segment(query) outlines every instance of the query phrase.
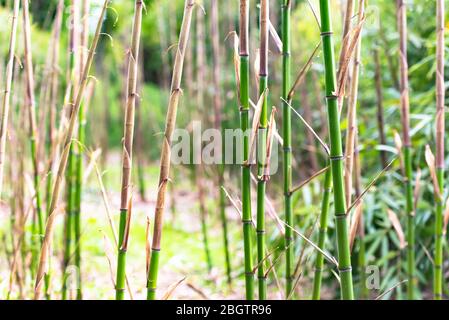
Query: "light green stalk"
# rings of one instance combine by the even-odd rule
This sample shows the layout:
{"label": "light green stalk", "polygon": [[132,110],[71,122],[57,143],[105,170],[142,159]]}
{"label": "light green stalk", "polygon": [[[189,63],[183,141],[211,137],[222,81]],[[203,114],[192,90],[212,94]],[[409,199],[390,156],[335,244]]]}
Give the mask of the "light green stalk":
{"label": "light green stalk", "polygon": [[[282,27],[283,59],[282,96],[284,100],[283,105],[283,148],[284,154],[283,165],[284,187],[284,215],[285,223],[289,226],[293,226],[292,200],[291,198],[292,178],[292,157],[291,134],[291,112],[290,107],[287,103],[291,82],[291,45],[290,41],[291,31],[290,23],[291,9],[291,0],[284,0],[282,7]],[[294,249],[292,242],[293,240],[291,227],[285,228],[286,271],[285,275],[286,281],[286,296],[290,297],[293,286],[293,280],[292,276]]]}
{"label": "light green stalk", "polygon": [[124,138],[122,158],[122,172],[121,193],[120,216],[118,247],[118,256],[116,282],[116,300],[123,300],[124,296],[126,276],[126,256],[129,233],[132,202],[132,198],[130,197],[132,185],[131,179],[134,126],[135,105],[137,94],[137,83],[138,61],[142,20],[143,0],[135,0],[134,20],[128,65],[126,111],[124,125]]}
{"label": "light green stalk", "polygon": [[435,123],[436,127],[436,171],[438,186],[439,190],[435,190],[436,207],[435,228],[434,279],[434,299],[441,300],[443,292],[443,222],[444,202],[444,172],[445,168],[444,161],[445,118],[445,98],[444,69],[445,65],[444,61],[445,39],[444,41],[445,23],[444,0],[436,0],[437,24],[437,59],[436,82],[436,106],[437,110]]}
{"label": "light green stalk", "polygon": [[[36,249],[33,255],[33,266],[35,266],[38,258],[37,249],[42,242],[42,238],[44,231],[44,218],[42,212],[40,192],[39,164],[38,153],[38,143],[37,139],[38,137],[36,123],[36,107],[34,89],[34,77],[32,61],[31,30],[29,12],[29,5],[28,0],[23,0],[22,3],[23,23],[24,35],[24,55],[26,78],[26,105],[28,110],[29,120],[29,135],[32,161],[33,165],[33,180],[35,192],[36,217],[37,221],[37,228],[33,227],[34,234],[33,245]],[[33,218],[33,225],[35,220]]]}
{"label": "light green stalk", "polygon": [[330,162],[333,180],[335,216],[336,220],[337,244],[341,291],[342,299],[352,300],[354,298],[353,291],[352,273],[347,221],[344,186],[343,175],[343,159],[339,111],[337,105],[335,67],[334,46],[333,42],[331,22],[331,14],[329,0],[320,0],[321,32],[323,47],[323,55],[325,67],[326,96],[328,111],[328,117],[330,140]]}
{"label": "light green stalk", "polygon": [[[257,243],[257,261],[259,300],[265,300],[267,292],[266,275],[264,269],[264,264],[266,251],[265,218],[265,197],[266,185],[268,178],[266,170],[267,164],[268,166],[266,157],[267,149],[268,103],[267,94],[264,94],[264,100],[262,106],[258,130],[257,149],[258,180],[257,185],[257,221],[256,225]],[[261,0],[260,23],[260,56],[259,79],[259,93],[263,94],[268,86],[268,34],[269,12],[269,0]]]}
{"label": "light green stalk", "polygon": [[246,133],[251,129],[249,119],[249,73],[250,69],[249,62],[249,0],[240,0],[240,17],[239,30],[240,46],[239,50],[240,62],[240,86],[239,90],[240,96],[240,124],[243,134],[243,164],[241,169],[242,193],[242,219],[243,229],[244,251],[245,290],[245,295],[247,300],[254,300],[254,279],[253,262],[252,239],[252,230],[251,195],[251,165],[249,162],[249,137]]}
{"label": "light green stalk", "polygon": [[412,162],[411,153],[412,151],[410,135],[409,110],[409,95],[408,74],[407,51],[407,32],[406,5],[404,0],[397,0],[397,15],[399,34],[399,38],[400,76],[401,117],[403,136],[403,154],[405,171],[404,182],[406,202],[407,226],[407,270],[408,274],[407,291],[408,299],[414,300],[415,276],[415,224],[413,199],[412,178]]}
{"label": "light green stalk", "polygon": [[181,83],[184,60],[185,52],[189,37],[193,9],[195,2],[194,0],[186,0],[185,3],[183,21],[181,26],[179,39],[173,71],[169,102],[168,104],[165,130],[161,153],[159,183],[155,211],[155,217],[153,233],[153,238],[151,246],[151,252],[147,282],[147,300],[154,300],[156,296],[157,280],[159,264],[159,255],[161,248],[161,241],[163,222],[163,215],[165,207],[165,196],[169,179],[171,154],[170,151],[173,133],[176,122],[177,111],[179,100],[181,93]]}
{"label": "light green stalk", "polygon": [[[328,217],[330,198],[332,183],[332,179],[331,169],[329,168],[325,174],[323,192],[323,196],[321,206],[320,223],[318,243],[317,244],[320,249],[324,248],[326,238],[328,222]],[[321,287],[323,268],[324,257],[321,253],[317,252],[315,264],[312,299],[315,300],[320,300]]]}

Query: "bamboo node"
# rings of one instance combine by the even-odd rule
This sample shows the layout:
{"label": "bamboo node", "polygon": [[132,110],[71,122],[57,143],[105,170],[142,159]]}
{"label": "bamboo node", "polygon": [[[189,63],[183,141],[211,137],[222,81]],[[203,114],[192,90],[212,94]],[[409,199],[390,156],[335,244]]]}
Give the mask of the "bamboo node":
{"label": "bamboo node", "polygon": [[350,272],[352,271],[352,267],[350,265],[349,267],[341,268],[339,268],[339,272],[341,273],[345,273]]}

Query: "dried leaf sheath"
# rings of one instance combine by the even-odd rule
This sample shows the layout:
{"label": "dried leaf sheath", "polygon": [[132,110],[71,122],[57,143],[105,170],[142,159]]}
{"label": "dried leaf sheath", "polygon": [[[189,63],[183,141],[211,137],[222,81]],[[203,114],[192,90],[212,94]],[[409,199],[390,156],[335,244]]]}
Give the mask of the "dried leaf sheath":
{"label": "dried leaf sheath", "polygon": [[120,219],[118,245],[118,256],[116,286],[116,300],[124,300],[126,265],[126,255],[129,232],[130,220],[132,204],[132,198],[131,196],[132,188],[131,176],[132,164],[133,140],[135,119],[135,107],[137,95],[138,65],[139,52],[141,29],[143,5],[143,0],[135,0],[134,20],[131,43],[129,54],[128,65],[127,90],[126,107],[124,126],[124,134],[122,158],[121,200],[120,209]]}
{"label": "dried leaf sheath", "polygon": [[183,22],[182,22],[174,66],[167,113],[166,119],[166,123],[160,161],[160,173],[155,212],[155,216],[150,263],[147,286],[147,299],[152,300],[156,298],[156,289],[159,260],[160,247],[163,219],[163,215],[165,207],[165,195],[169,178],[172,137],[176,122],[177,110],[181,93],[181,83],[184,60],[185,52],[189,37],[193,10],[195,4],[194,0],[186,0],[185,2]]}
{"label": "dried leaf sheath", "polygon": [[407,52],[407,32],[406,5],[404,0],[397,0],[397,18],[399,34],[400,85],[401,116],[403,145],[402,150],[404,162],[404,182],[406,202],[407,226],[407,271],[408,275],[407,288],[407,294],[409,299],[414,299],[415,275],[415,224],[413,202],[412,177],[411,138],[410,140],[409,91],[408,73]]}

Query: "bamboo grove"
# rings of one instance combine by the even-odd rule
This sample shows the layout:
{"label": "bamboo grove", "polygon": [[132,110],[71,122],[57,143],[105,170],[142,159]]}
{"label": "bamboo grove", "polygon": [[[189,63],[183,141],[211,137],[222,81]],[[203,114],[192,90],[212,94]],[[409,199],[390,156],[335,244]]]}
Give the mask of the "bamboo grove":
{"label": "bamboo grove", "polygon": [[444,0],[409,2],[402,0],[235,0],[134,0],[0,0],[0,17],[3,21],[0,41],[0,85],[2,90],[0,132],[0,299],[71,300],[94,299],[175,299],[318,300],[325,299],[446,300],[449,296],[449,249],[447,239],[449,212],[445,168],[449,160],[445,138],[446,46],[447,13]]}

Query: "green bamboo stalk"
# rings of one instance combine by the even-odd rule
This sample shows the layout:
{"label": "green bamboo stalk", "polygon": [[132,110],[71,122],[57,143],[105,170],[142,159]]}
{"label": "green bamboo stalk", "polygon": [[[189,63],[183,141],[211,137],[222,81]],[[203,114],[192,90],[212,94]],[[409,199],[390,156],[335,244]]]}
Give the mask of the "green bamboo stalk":
{"label": "green bamboo stalk", "polygon": [[[262,106],[260,120],[258,129],[257,150],[258,179],[257,186],[257,219],[256,223],[257,245],[257,265],[259,296],[259,300],[265,300],[267,288],[267,277],[264,271],[265,251],[265,195],[266,185],[268,178],[266,175],[266,168],[268,164],[266,162],[266,146],[267,136],[268,114],[268,104],[267,95],[264,95],[264,100]],[[261,7],[260,14],[260,55],[259,78],[259,93],[262,95],[268,86],[268,34],[269,12],[269,0],[260,0]]]}
{"label": "green bamboo stalk", "polygon": [[409,109],[409,96],[408,73],[407,50],[407,28],[406,5],[404,0],[397,0],[397,17],[399,34],[400,78],[401,115],[403,139],[403,154],[405,171],[404,182],[406,202],[407,228],[407,271],[408,275],[407,290],[408,299],[413,300],[415,296],[414,292],[415,286],[415,224],[413,198],[412,179],[412,159],[411,155],[412,149],[410,136]]}
{"label": "green bamboo stalk", "polygon": [[[204,104],[204,90],[205,92],[204,80],[206,76],[205,68],[206,64],[205,62],[206,52],[205,43],[204,12],[201,10],[197,10],[196,13],[196,54],[197,58],[196,60],[197,66],[196,81],[197,85],[196,92],[197,103],[196,114],[205,113]],[[198,190],[198,197],[203,245],[207,267],[209,274],[212,270],[212,260],[209,248],[207,220],[208,211],[206,204],[204,185],[204,181],[203,179],[205,175],[203,164],[201,163],[201,148],[197,148],[197,153],[193,156],[197,159],[192,163],[199,163],[197,169],[192,165],[192,182],[196,183]],[[186,64],[190,64],[188,60]],[[193,145],[197,142],[193,141]]]}
{"label": "green bamboo stalk", "polygon": [[3,183],[5,156],[6,143],[8,122],[9,111],[10,105],[10,97],[11,93],[13,76],[14,66],[15,53],[18,19],[20,4],[20,0],[15,0],[14,3],[13,14],[11,18],[11,28],[9,46],[8,57],[6,69],[5,84],[5,88],[3,98],[1,119],[0,136],[0,198],[2,193]]}
{"label": "green bamboo stalk", "polygon": [[[321,206],[319,236],[317,245],[320,249],[324,248],[326,238],[328,222],[328,214],[329,210],[330,196],[332,189],[332,179],[331,169],[329,168],[325,174],[323,192],[323,196]],[[321,287],[323,268],[324,257],[321,253],[317,252],[317,256],[315,262],[315,266],[313,286],[312,299],[315,300],[320,300]]]}
{"label": "green bamboo stalk", "polygon": [[247,300],[254,300],[254,278],[253,263],[252,240],[252,230],[251,195],[251,165],[249,162],[249,137],[246,133],[252,129],[249,120],[249,73],[250,69],[249,62],[249,0],[240,0],[240,19],[239,26],[240,46],[239,50],[240,62],[240,86],[239,90],[240,118],[240,123],[241,129],[244,134],[243,141],[243,164],[241,169],[242,193],[242,216],[244,248],[245,294]]}
{"label": "green bamboo stalk", "polygon": [[48,220],[46,226],[45,234],[42,245],[40,258],[36,276],[34,296],[34,300],[39,300],[42,295],[42,289],[44,276],[47,272],[48,260],[52,241],[56,212],[63,179],[65,175],[69,154],[76,122],[79,110],[84,94],[93,60],[100,36],[101,32],[101,29],[107,8],[111,0],[105,0],[100,14],[92,44],[89,50],[87,61],[83,70],[73,109],[69,119],[69,123],[65,134],[62,152],[59,164],[51,198],[51,202],[48,211]]}
{"label": "green bamboo stalk", "polygon": [[[220,67],[220,48],[219,29],[218,0],[211,0],[211,29],[213,61],[213,80],[214,92],[213,99],[215,118],[215,128],[220,130],[223,134],[223,129],[221,116],[222,112],[222,107],[220,91],[220,76],[221,72]],[[228,285],[231,285],[232,281],[228,234],[227,220],[225,212],[225,199],[226,197],[225,192],[222,187],[224,184],[224,170],[225,170],[223,158],[223,150],[221,150],[221,164],[218,165],[218,176],[219,198],[220,218],[221,218],[223,237],[223,243],[225,259],[225,266]]]}
{"label": "green bamboo stalk", "polygon": [[[283,153],[284,157],[283,161],[284,197],[284,215],[285,223],[289,226],[293,226],[293,218],[291,192],[292,184],[292,157],[291,134],[291,111],[290,106],[284,101],[287,101],[291,83],[291,43],[290,39],[291,35],[291,0],[284,0],[282,7],[282,31],[283,55],[282,96],[284,100],[283,105]],[[291,228],[285,228],[285,244],[286,268],[285,272],[286,284],[286,297],[290,297],[294,280],[292,276],[294,252],[292,232]]]}
{"label": "green bamboo stalk", "polygon": [[438,186],[439,190],[435,190],[436,206],[435,229],[435,242],[434,265],[434,300],[441,300],[443,292],[443,227],[444,202],[444,172],[445,168],[444,161],[445,118],[445,96],[444,73],[444,68],[445,64],[444,59],[445,42],[444,38],[445,22],[445,13],[444,0],[436,0],[437,30],[437,55],[436,86],[436,119],[435,123],[436,127],[436,171]]}
{"label": "green bamboo stalk", "polygon": [[[86,115],[86,105],[89,101],[92,91],[92,86],[89,86],[86,93],[85,101],[80,105],[79,114],[78,137],[79,144],[77,147],[77,152],[75,155],[75,170],[74,215],[75,265],[77,268],[77,278],[76,299],[81,300],[82,298],[81,263],[81,211],[83,176],[83,147],[85,143]],[[80,70],[83,70],[87,57],[85,49],[88,45],[89,35],[89,20],[88,22],[90,4],[90,0],[83,0],[82,5],[82,19],[80,61]]]}
{"label": "green bamboo stalk", "polygon": [[[24,35],[24,60],[26,76],[26,108],[28,109],[29,125],[29,131],[30,147],[33,166],[33,180],[35,192],[37,228],[33,228],[36,233],[33,235],[40,239],[33,239],[33,246],[37,247],[41,244],[44,231],[44,218],[42,212],[40,192],[39,162],[38,155],[38,137],[36,123],[36,109],[34,89],[35,89],[33,68],[32,61],[31,32],[29,12],[29,5],[28,0],[22,0],[23,27]],[[36,253],[33,257],[33,266],[37,261],[37,248]]]}
{"label": "green bamboo stalk", "polygon": [[151,246],[151,252],[147,283],[147,300],[154,300],[156,297],[157,279],[159,263],[159,255],[161,248],[161,241],[163,220],[163,216],[165,205],[165,197],[169,176],[171,155],[170,150],[172,142],[172,137],[176,121],[177,109],[181,92],[181,83],[184,60],[185,52],[189,37],[193,9],[195,4],[195,0],[185,0],[184,13],[175,60],[173,71],[169,102],[167,111],[166,124],[160,162],[160,171],[157,197],[155,211],[155,218],[153,232],[153,238]]}
{"label": "green bamboo stalk", "polygon": [[328,117],[330,140],[330,161],[333,181],[335,214],[337,235],[337,246],[338,252],[341,293],[342,299],[352,300],[354,298],[353,291],[352,274],[348,233],[343,176],[343,160],[339,110],[338,109],[336,91],[335,62],[331,22],[331,16],[329,0],[320,0],[321,32],[323,47],[323,53],[325,68],[326,96],[328,111]]}
{"label": "green bamboo stalk", "polygon": [[[360,299],[368,299],[369,295],[368,288],[366,284],[366,259],[365,228],[363,214],[361,214],[358,226],[358,239],[359,245],[358,258],[358,262],[360,278]],[[356,199],[361,196],[362,192],[361,173],[360,155],[360,151],[358,145],[358,130],[357,128],[355,138],[354,165],[354,177],[355,197]]]}
{"label": "green bamboo stalk", "polygon": [[[72,255],[72,250],[74,218],[75,196],[75,184],[76,180],[75,175],[76,174],[75,167],[75,151],[73,146],[71,143],[69,154],[66,178],[67,187],[66,192],[67,213],[64,220],[64,251],[62,277],[62,289],[61,287],[62,300],[67,300],[67,280],[68,274],[65,272],[68,266]],[[80,60],[79,47],[80,43],[79,20],[79,2],[75,0],[72,0],[70,9],[71,17],[70,39],[69,54],[70,58],[69,67],[70,80],[69,87],[70,91],[68,100],[69,110],[69,116],[73,111],[74,101],[78,87],[80,66]]]}
{"label": "green bamboo stalk", "polygon": [[135,6],[134,19],[128,69],[127,88],[126,111],[124,125],[124,138],[122,160],[121,202],[120,207],[120,215],[118,255],[116,282],[116,300],[124,300],[126,269],[126,256],[129,232],[131,213],[129,210],[132,205],[132,199],[130,196],[132,185],[131,179],[132,165],[132,160],[135,106],[137,94],[137,84],[138,62],[141,29],[143,5],[143,0],[135,0]]}

